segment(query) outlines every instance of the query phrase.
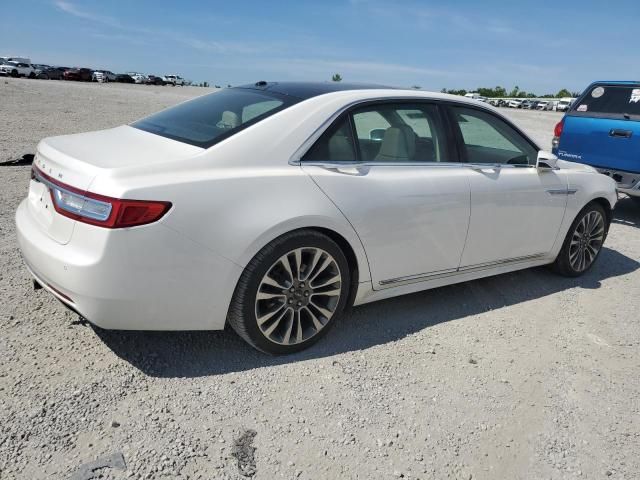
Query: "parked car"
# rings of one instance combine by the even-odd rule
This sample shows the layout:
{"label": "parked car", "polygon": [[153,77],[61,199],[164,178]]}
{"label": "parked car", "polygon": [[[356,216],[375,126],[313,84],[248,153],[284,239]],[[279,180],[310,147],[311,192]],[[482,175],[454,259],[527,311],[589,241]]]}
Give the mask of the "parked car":
{"label": "parked car", "polygon": [[121,83],[135,83],[135,81],[130,75],[126,74],[118,74],[115,81]]}
{"label": "parked car", "polygon": [[15,77],[22,77],[35,78],[36,75],[35,70],[31,64],[24,63],[18,62],[8,61],[1,65],[0,66],[0,72],[4,75]]}
{"label": "parked car", "polygon": [[165,75],[163,78],[165,84],[171,84],[172,86],[181,85],[179,86],[184,86],[186,82],[183,78],[177,75]]}
{"label": "parked car", "polygon": [[617,198],[613,181],[587,166],[558,160],[493,108],[476,101],[422,91],[375,88],[332,82],[321,83],[259,82],[254,85],[230,88],[185,102],[131,124],[100,131],[43,139],[37,147],[28,196],[16,210],[17,239],[25,264],[37,283],[86,319],[105,329],[163,330],[222,329],[228,324],[256,349],[275,354],[296,352],[313,344],[333,326],[347,306],[549,263],[558,273],[577,277],[592,267],[602,249]]}
{"label": "parked car", "polygon": [[73,68],[65,71],[63,75],[63,80],[82,81],[91,81],[93,73],[92,69],[86,68]]}
{"label": "parked car", "polygon": [[165,83],[162,77],[157,76],[153,75],[148,75],[145,83],[149,85],[165,85]]}
{"label": "parked car", "polygon": [[556,105],[556,111],[560,111],[564,112],[568,111],[571,106],[571,99],[560,99]]}
{"label": "parked car", "polygon": [[556,126],[554,131],[553,150],[559,158],[578,162],[593,166],[600,172],[614,179],[617,184],[618,190],[640,201],[640,81],[619,81],[617,82],[594,82],[583,93]]}
{"label": "parked car", "polygon": [[116,74],[110,71],[104,70],[95,70],[92,75],[92,81],[99,82],[103,82],[103,83],[116,81]]}
{"label": "parked car", "polygon": [[547,110],[549,103],[550,102],[542,100],[544,101],[539,101],[536,106],[536,109],[539,110]]}
{"label": "parked car", "polygon": [[533,102],[532,100],[527,99],[522,101],[519,108],[526,109],[531,109]]}
{"label": "parked car", "polygon": [[31,64],[35,71],[37,77],[40,72],[46,69],[51,68],[49,65],[41,64]]}
{"label": "parked car", "polygon": [[513,99],[511,100],[509,100],[507,106],[511,108],[522,108],[523,99]]}
{"label": "parked car", "polygon": [[546,108],[548,110],[552,111],[556,111],[558,102],[557,100],[550,100]]}
{"label": "parked car", "polygon": [[145,84],[147,80],[147,76],[141,73],[131,72],[126,72],[135,80],[133,81],[137,84]]}
{"label": "parked car", "polygon": [[36,75],[38,79],[43,79],[62,80],[64,71],[68,70],[64,67],[48,67],[36,72],[38,73]]}

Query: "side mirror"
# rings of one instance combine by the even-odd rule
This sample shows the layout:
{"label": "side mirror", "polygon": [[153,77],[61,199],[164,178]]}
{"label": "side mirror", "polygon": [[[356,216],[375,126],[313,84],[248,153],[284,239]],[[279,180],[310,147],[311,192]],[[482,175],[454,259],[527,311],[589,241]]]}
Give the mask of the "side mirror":
{"label": "side mirror", "polygon": [[553,154],[549,152],[543,151],[539,151],[537,158],[536,166],[538,170],[554,170],[558,169],[557,164],[558,158]]}
{"label": "side mirror", "polygon": [[386,131],[385,129],[380,128],[378,129],[372,129],[370,132],[370,140],[373,141],[378,142],[382,142],[384,138]]}

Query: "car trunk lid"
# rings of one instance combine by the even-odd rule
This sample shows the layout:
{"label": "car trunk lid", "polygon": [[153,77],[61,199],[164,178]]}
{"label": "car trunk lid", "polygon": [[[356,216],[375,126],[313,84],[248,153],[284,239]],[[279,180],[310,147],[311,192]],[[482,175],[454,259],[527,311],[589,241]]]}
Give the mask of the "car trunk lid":
{"label": "car trunk lid", "polygon": [[[76,221],[56,212],[51,194],[50,181],[57,182],[80,192],[89,191],[92,183],[96,177],[129,167],[152,167],[162,162],[177,161],[195,156],[204,149],[162,137],[127,126],[123,126],[107,130],[48,138],[40,142],[34,161],[34,168],[45,174],[30,180],[28,208],[32,216],[40,226],[52,239],[61,244],[67,244],[71,239]],[[109,192],[96,192],[104,195]]]}

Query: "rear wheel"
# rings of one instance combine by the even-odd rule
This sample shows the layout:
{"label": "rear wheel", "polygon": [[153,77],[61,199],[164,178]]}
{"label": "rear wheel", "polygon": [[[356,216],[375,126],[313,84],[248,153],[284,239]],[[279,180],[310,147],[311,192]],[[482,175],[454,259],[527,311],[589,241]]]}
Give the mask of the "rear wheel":
{"label": "rear wheel", "polygon": [[602,206],[596,203],[590,203],[576,217],[568,232],[561,250],[553,265],[555,271],[563,275],[573,277],[580,276],[591,268],[599,255],[607,233],[608,227],[607,216]]}
{"label": "rear wheel", "polygon": [[283,235],[262,249],[248,264],[239,281],[228,313],[228,322],[240,336],[256,349],[271,354],[285,354],[300,351],[312,345],[328,332],[345,308],[348,296],[351,277],[347,260],[341,249],[334,241],[322,234],[309,230],[301,230]]}

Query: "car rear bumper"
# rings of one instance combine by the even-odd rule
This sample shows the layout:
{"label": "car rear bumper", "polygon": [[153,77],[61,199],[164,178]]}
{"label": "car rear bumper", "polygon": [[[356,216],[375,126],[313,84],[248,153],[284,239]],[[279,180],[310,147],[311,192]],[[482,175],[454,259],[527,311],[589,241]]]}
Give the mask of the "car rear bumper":
{"label": "car rear bumper", "polygon": [[616,183],[616,189],[620,192],[632,196],[640,197],[640,173],[634,173],[609,169],[597,168],[598,172],[612,178]]}
{"label": "car rear bumper", "polygon": [[224,328],[229,303],[242,268],[230,261],[218,256],[161,223],[128,229],[111,230],[76,222],[71,241],[64,246],[48,236],[31,216],[25,199],[16,211],[16,226],[19,247],[29,271],[39,284],[68,306],[99,327],[107,329],[142,330],[207,330]]}

